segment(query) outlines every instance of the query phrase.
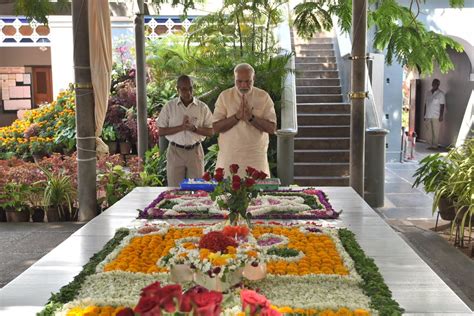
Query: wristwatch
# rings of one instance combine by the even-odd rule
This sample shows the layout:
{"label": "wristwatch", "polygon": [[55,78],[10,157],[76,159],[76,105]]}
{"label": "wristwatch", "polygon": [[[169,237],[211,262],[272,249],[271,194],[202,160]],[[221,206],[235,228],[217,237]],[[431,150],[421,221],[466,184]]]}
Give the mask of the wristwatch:
{"label": "wristwatch", "polygon": [[252,122],[254,120],[255,116],[252,114],[251,118],[248,120],[248,122]]}

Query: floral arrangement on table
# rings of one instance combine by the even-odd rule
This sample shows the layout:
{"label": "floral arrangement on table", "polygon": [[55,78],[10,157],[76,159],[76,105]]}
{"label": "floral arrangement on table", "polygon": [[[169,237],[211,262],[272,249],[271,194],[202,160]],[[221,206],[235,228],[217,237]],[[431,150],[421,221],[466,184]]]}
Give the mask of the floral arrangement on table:
{"label": "floral arrangement on table", "polygon": [[[213,296],[216,304],[205,304],[210,314],[195,313],[195,315],[214,315],[210,311],[219,311],[219,315],[263,315],[290,314],[313,315],[368,315],[372,314],[401,315],[402,309],[391,298],[391,294],[372,260],[366,257],[350,231],[316,223],[296,224],[286,224],[257,222],[245,235],[247,229],[240,227],[226,228],[222,225],[190,224],[173,225],[152,222],[134,229],[120,229],[103,250],[94,256],[72,283],[62,288],[60,293],[53,295],[43,315],[98,315],[105,310],[122,315],[133,315],[131,309],[157,309],[161,312],[178,311],[187,293],[212,293],[213,289],[204,290],[193,281],[177,282],[171,279],[170,266],[162,265],[163,258],[172,253],[169,263],[181,253],[175,249],[187,249],[189,253],[201,245],[199,255],[204,248],[202,263],[206,260],[222,270],[233,265],[232,253],[234,248],[222,235],[243,243],[250,242],[260,251],[259,257],[266,262],[267,272],[265,278],[257,280],[244,279],[223,293],[222,301],[218,293],[202,295]],[[248,291],[252,291],[249,300],[250,306],[241,299]],[[205,307],[195,300],[192,308]],[[221,271],[211,271],[216,279]],[[220,238],[215,238],[215,232],[221,232]],[[175,297],[171,306],[169,298]],[[140,315],[153,315],[144,313]]]}
{"label": "floral arrangement on table", "polygon": [[214,175],[207,172],[203,175],[203,179],[209,181],[213,178],[217,181],[217,185],[214,190],[210,195],[212,201],[216,201],[221,210],[227,210],[229,219],[231,225],[236,225],[241,220],[245,220],[250,225],[250,221],[252,214],[248,209],[251,200],[257,197],[260,192],[254,189],[254,187],[256,180],[264,180],[268,175],[262,171],[259,171],[249,166],[246,169],[246,177],[241,177],[237,174],[240,167],[238,164],[233,164],[229,166],[230,175],[225,180],[224,175],[224,168],[217,168]]}
{"label": "floral arrangement on table", "polygon": [[[340,212],[336,212],[331,205],[326,195],[323,191],[309,188],[309,189],[290,191],[274,191],[262,192],[256,197],[251,200],[247,208],[247,213],[251,213],[251,218],[258,219],[335,219],[339,217]],[[211,218],[220,219],[229,217],[229,211],[220,207],[212,198],[210,193],[203,191],[189,191],[172,190],[163,192],[151,203],[144,210],[140,210],[137,218],[150,219],[178,218],[187,219],[195,218],[200,219]]]}

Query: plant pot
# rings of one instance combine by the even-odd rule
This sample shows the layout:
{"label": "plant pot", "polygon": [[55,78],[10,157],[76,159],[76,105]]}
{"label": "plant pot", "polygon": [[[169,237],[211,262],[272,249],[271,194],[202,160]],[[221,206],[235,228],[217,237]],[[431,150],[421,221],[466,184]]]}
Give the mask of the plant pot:
{"label": "plant pot", "polygon": [[57,222],[61,221],[61,218],[59,212],[57,208],[49,207],[46,210],[47,221],[50,222]]}
{"label": "plant pot", "polygon": [[261,263],[256,266],[257,267],[250,265],[252,264],[246,264],[242,273],[245,278],[249,280],[260,280],[265,278],[266,277],[267,267],[265,263]]}
{"label": "plant pot", "polygon": [[106,142],[107,145],[109,149],[109,154],[112,155],[117,153],[118,149],[118,147],[117,142],[113,141],[115,142]]}
{"label": "plant pot", "polygon": [[1,208],[0,209],[0,222],[7,222],[6,212],[5,209]]}
{"label": "plant pot", "polygon": [[8,222],[29,222],[30,218],[30,215],[29,210],[21,210],[23,211],[11,210],[7,209],[6,212],[6,217]]}
{"label": "plant pot", "polygon": [[222,292],[226,291],[230,288],[238,283],[242,281],[242,267],[233,272],[229,272],[226,276],[225,281],[217,277],[211,277],[207,274],[205,274],[200,271],[196,271],[194,275],[194,279],[195,283],[204,287],[208,289],[208,290],[212,290]]}
{"label": "plant pot", "polygon": [[44,220],[45,212],[43,208],[37,207],[38,208],[34,208],[32,214],[31,213],[32,221],[35,222],[44,222]]}
{"label": "plant pot", "polygon": [[131,150],[131,144],[128,142],[120,142],[119,144],[120,150],[120,154],[125,155],[126,155],[130,154]]}
{"label": "plant pot", "polygon": [[445,198],[441,197],[438,204],[439,213],[442,219],[448,221],[453,221],[456,215],[456,209],[454,205],[454,201],[448,198]]}
{"label": "plant pot", "polygon": [[186,282],[193,281],[194,273],[189,264],[179,264],[172,266],[170,269],[170,278],[172,282],[177,283],[181,283]]}

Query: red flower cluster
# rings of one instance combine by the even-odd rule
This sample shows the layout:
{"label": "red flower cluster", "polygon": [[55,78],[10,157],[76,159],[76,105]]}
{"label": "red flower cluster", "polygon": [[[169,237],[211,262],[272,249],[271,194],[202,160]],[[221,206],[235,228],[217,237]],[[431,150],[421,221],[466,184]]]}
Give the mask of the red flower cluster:
{"label": "red flower cluster", "polygon": [[201,249],[203,248],[208,249],[213,252],[217,252],[226,253],[228,246],[237,247],[236,241],[232,238],[219,231],[214,231],[206,234],[202,236],[199,242],[199,248]]}
{"label": "red flower cluster", "polygon": [[252,167],[248,166],[246,169],[246,172],[247,176],[252,178],[255,180],[262,180],[268,177],[268,176],[265,172],[256,170]]}
{"label": "red flower cluster", "polygon": [[180,285],[168,285],[162,288],[159,282],[156,282],[142,289],[140,300],[134,310],[127,308],[120,311],[117,316],[133,316],[134,312],[138,313],[142,316],[160,316],[164,313],[173,313],[178,311],[182,313],[191,313],[198,316],[218,316],[221,311],[221,304],[223,297],[222,293],[214,291],[210,291],[200,286],[196,286],[183,293]]}
{"label": "red flower cluster", "polygon": [[224,177],[224,169],[222,168],[217,168],[214,175],[211,175],[213,174],[209,172],[205,172],[202,177],[204,180],[209,181],[213,178],[217,181],[219,182],[223,181]]}
{"label": "red flower cluster", "polygon": [[247,290],[243,289],[240,294],[242,305],[242,309],[246,314],[246,316],[248,312],[250,316],[257,316],[255,315],[264,316],[281,316],[281,313],[276,310],[272,309],[270,303],[265,296],[259,294],[252,290]]}
{"label": "red flower cluster", "polygon": [[222,232],[223,232],[224,235],[231,237],[236,237],[234,236],[241,237],[245,237],[249,234],[249,230],[247,226],[246,226],[240,225],[242,226],[225,226]]}

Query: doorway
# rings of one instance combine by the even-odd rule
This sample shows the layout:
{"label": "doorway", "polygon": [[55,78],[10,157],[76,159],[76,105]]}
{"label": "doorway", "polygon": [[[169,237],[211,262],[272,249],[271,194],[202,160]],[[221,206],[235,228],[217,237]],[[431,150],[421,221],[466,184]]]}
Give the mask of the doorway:
{"label": "doorway", "polygon": [[32,66],[33,84],[33,102],[35,106],[37,106],[43,103],[49,103],[53,101],[52,76],[51,66]]}

